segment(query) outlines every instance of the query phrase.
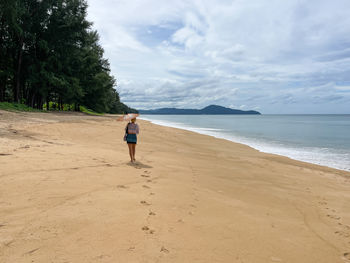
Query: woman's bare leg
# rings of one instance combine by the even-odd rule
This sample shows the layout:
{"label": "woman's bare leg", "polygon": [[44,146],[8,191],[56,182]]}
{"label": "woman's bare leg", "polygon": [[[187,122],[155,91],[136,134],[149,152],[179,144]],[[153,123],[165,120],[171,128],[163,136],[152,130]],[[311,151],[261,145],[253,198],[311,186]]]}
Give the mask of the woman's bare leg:
{"label": "woman's bare leg", "polygon": [[133,161],[137,160],[135,158],[136,148],[136,144],[132,144],[132,151]]}
{"label": "woman's bare leg", "polygon": [[132,163],[134,159],[133,158],[133,151],[132,146],[133,144],[128,143],[129,153],[131,161]]}

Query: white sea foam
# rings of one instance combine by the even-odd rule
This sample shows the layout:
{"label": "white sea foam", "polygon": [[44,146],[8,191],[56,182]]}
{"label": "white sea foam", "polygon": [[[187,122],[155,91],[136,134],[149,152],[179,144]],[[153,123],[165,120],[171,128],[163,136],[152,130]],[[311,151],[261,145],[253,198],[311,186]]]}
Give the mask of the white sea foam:
{"label": "white sea foam", "polygon": [[200,127],[194,127],[184,123],[164,120],[159,120],[146,117],[141,117],[141,119],[147,120],[158,125],[182,129],[223,139],[247,145],[262,152],[276,154],[288,157],[292,159],[311,163],[347,171],[350,171],[350,152],[338,150],[336,151],[328,148],[314,147],[298,147],[291,145],[284,144],[284,143],[268,141],[257,138],[249,138],[237,135],[223,129]]}

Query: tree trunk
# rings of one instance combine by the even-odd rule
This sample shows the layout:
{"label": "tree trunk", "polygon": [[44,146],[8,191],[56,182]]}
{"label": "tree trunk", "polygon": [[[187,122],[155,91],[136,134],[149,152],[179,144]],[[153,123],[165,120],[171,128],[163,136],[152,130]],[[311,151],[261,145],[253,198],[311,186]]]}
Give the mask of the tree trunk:
{"label": "tree trunk", "polygon": [[6,77],[4,77],[4,78],[0,80],[0,102],[1,102],[5,101],[5,97],[6,81]]}
{"label": "tree trunk", "polygon": [[23,52],[23,38],[21,35],[20,40],[19,49],[17,59],[17,63],[16,78],[16,82],[14,86],[14,94],[13,92],[14,98],[14,102],[20,103],[19,98],[20,84],[21,75],[20,77],[21,72],[21,68]]}
{"label": "tree trunk", "polygon": [[63,101],[61,97],[60,100],[60,109],[62,112],[64,108],[63,105]]}
{"label": "tree trunk", "polygon": [[43,105],[44,101],[42,96],[40,96],[38,107],[38,109],[42,110],[43,109]]}
{"label": "tree trunk", "polygon": [[41,95],[37,96],[37,98],[35,108],[40,109],[42,109],[42,96]]}
{"label": "tree trunk", "polygon": [[49,111],[49,96],[47,96],[46,99],[46,110]]}
{"label": "tree trunk", "polygon": [[0,87],[0,102],[3,102],[4,100],[4,86],[1,82]]}
{"label": "tree trunk", "polygon": [[[5,73],[0,80],[0,102],[6,101],[5,100],[5,93],[7,78],[7,74]],[[9,59],[8,57],[7,48],[3,47],[0,51],[4,54],[1,54],[1,62],[0,66],[2,71],[7,72],[8,72],[9,68],[7,68],[7,63],[5,63],[5,58]],[[3,40],[6,31],[5,30],[5,20],[4,16],[1,16],[0,36],[0,39]]]}
{"label": "tree trunk", "polygon": [[34,108],[34,104],[35,98],[36,97],[35,94],[34,92],[31,98],[30,105],[30,107]]}
{"label": "tree trunk", "polygon": [[57,106],[58,106],[58,110],[61,111],[61,96],[59,96]]}

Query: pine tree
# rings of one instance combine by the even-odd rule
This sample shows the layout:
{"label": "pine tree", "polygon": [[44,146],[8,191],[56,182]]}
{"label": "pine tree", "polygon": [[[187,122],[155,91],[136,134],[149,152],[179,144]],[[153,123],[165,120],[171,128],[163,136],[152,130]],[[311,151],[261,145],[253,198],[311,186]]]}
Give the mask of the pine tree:
{"label": "pine tree", "polygon": [[116,81],[111,74],[108,60],[103,57],[104,52],[99,43],[99,37],[97,32],[91,29],[92,24],[87,19],[87,2],[83,0],[0,0],[0,101],[22,102],[32,107],[42,109],[44,102],[49,108],[49,102],[53,102],[61,111],[64,104],[74,104],[77,111],[81,104],[97,112],[111,112],[115,113],[135,111],[120,102],[119,95],[115,90]]}

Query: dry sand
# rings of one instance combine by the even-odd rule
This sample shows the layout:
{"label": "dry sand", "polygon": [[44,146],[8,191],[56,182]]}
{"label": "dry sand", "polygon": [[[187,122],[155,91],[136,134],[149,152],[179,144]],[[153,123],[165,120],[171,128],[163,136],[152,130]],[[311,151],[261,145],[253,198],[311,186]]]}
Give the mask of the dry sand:
{"label": "dry sand", "polygon": [[40,262],[45,263],[72,262],[244,262],[339,263],[350,262],[350,174],[342,171],[305,163],[274,155],[261,153],[247,146],[182,130],[157,126],[145,121],[138,121],[141,131],[136,151],[137,165],[130,165],[126,144],[122,141],[125,123],[117,122],[113,116],[97,117],[74,114],[16,113],[0,112],[0,263]]}

